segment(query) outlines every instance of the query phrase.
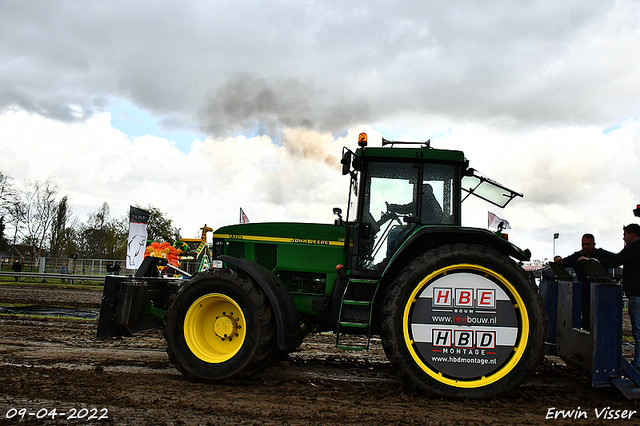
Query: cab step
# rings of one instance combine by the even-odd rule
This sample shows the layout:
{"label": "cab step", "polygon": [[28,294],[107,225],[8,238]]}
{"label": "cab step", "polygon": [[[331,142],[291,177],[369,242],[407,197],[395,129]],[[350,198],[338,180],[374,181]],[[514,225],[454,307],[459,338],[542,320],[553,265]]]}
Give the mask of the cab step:
{"label": "cab step", "polygon": [[379,280],[359,279],[349,279],[342,298],[336,331],[336,346],[338,349],[351,350],[368,350],[370,341],[373,304],[379,285]]}

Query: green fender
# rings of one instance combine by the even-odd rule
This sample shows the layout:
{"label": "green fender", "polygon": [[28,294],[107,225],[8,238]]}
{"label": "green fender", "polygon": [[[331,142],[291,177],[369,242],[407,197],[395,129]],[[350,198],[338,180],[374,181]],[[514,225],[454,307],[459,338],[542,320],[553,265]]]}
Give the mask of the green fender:
{"label": "green fender", "polygon": [[284,351],[292,350],[300,346],[304,337],[300,329],[300,322],[298,312],[292,297],[287,288],[277,276],[261,265],[255,262],[249,260],[222,255],[218,259],[243,271],[249,275],[260,286],[267,296],[273,311],[276,321],[276,339],[278,347]]}
{"label": "green fender", "polygon": [[393,280],[408,263],[419,255],[437,247],[450,244],[462,243],[475,244],[495,249],[507,256],[523,261],[529,260],[531,255],[528,249],[522,250],[504,238],[491,231],[479,228],[423,226],[414,231],[403,243],[392,257],[382,276]]}

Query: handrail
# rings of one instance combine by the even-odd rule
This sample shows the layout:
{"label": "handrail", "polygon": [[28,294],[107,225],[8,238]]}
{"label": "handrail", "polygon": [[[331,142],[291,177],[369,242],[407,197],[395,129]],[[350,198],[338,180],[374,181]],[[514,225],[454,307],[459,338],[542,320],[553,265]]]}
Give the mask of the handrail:
{"label": "handrail", "polygon": [[105,280],[105,276],[87,275],[63,274],[55,273],[43,273],[13,272],[0,272],[0,276],[4,276],[26,278],[58,279],[63,280],[93,281],[104,282]]}

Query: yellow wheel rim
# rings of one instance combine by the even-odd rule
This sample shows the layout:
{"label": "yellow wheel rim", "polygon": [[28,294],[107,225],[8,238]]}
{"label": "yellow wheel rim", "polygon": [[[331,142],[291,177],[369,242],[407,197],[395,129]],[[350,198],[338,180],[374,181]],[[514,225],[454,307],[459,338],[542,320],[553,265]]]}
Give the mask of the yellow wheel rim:
{"label": "yellow wheel rim", "polygon": [[[442,268],[430,274],[421,281],[412,292],[403,312],[403,334],[408,349],[414,361],[424,372],[436,380],[447,385],[460,388],[477,388],[494,383],[501,379],[514,369],[521,359],[527,346],[529,335],[529,316],[524,303],[518,292],[511,283],[501,275],[490,269],[478,265],[466,264],[458,264]],[[512,301],[512,305],[519,324],[519,331],[510,357],[499,369],[481,377],[469,380],[453,379],[445,376],[425,363],[417,351],[411,333],[411,317],[412,309],[421,293],[439,277],[461,270],[476,271],[486,278],[501,284],[502,288]]]}
{"label": "yellow wheel rim", "polygon": [[230,359],[239,351],[243,344],[246,336],[246,321],[242,311],[237,303],[228,296],[221,294],[208,294],[197,299],[189,308],[185,316],[184,325],[184,337],[189,348],[195,356],[208,363],[221,363]]}

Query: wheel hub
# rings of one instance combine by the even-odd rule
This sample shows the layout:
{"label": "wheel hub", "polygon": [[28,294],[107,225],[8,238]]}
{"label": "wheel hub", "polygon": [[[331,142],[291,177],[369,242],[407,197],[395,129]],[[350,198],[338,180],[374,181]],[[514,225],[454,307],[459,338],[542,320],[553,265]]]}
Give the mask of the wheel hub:
{"label": "wheel hub", "polygon": [[214,331],[217,336],[223,340],[227,338],[231,339],[236,336],[238,328],[238,320],[232,316],[233,312],[228,315],[225,315],[217,317],[214,323]]}

